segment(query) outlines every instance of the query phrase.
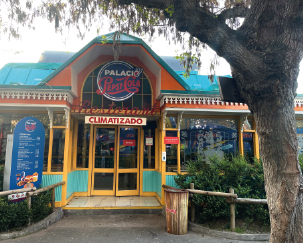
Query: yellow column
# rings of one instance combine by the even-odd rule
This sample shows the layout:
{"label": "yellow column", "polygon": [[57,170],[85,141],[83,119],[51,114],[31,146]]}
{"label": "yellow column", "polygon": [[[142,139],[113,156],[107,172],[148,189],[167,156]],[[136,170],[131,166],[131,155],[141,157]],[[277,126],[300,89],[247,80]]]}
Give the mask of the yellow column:
{"label": "yellow column", "polygon": [[[166,161],[162,161],[162,152],[166,152],[166,147],[164,143],[165,131],[165,129],[163,132],[163,117],[162,115],[161,122],[161,135],[160,140],[161,138],[160,144],[161,142],[160,158],[161,162],[162,180],[162,185],[166,184]],[[162,186],[162,191],[161,195],[162,201],[162,205],[166,204],[165,203],[164,192],[164,190]]]}
{"label": "yellow column", "polygon": [[241,124],[241,119],[239,116],[238,122],[239,120],[238,125],[239,123],[238,127],[239,147],[239,152],[242,156],[244,155],[244,151],[243,138],[242,128],[243,124]]}
{"label": "yellow column", "polygon": [[88,169],[89,167],[88,174],[88,196],[92,195],[91,194],[92,175],[93,163],[93,153],[94,139],[93,141],[94,135],[94,128],[92,124],[90,124],[90,131],[89,154],[89,158]]}
{"label": "yellow column", "polygon": [[68,128],[65,129],[65,138],[64,155],[63,174],[63,181],[67,182],[62,186],[62,191],[61,206],[65,206],[66,204],[67,187],[68,167],[68,163],[71,162],[67,160],[69,160],[69,149],[71,125],[71,116],[69,111],[69,117],[66,117],[67,120],[68,118]]}
{"label": "yellow column", "polygon": [[257,133],[255,120],[253,118],[253,129],[255,130],[254,135],[254,153],[256,158],[259,159],[260,155],[259,157],[259,142],[258,135]]}

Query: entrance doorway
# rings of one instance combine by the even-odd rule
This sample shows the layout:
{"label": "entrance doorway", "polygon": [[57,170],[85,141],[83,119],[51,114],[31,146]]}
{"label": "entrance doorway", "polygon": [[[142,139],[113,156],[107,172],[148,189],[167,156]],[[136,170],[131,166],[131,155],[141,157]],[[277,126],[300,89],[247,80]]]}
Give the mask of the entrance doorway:
{"label": "entrance doorway", "polygon": [[139,152],[140,127],[116,126],[96,126],[94,129],[93,163],[92,174],[92,186],[91,195],[107,195],[124,196],[139,195],[139,157],[140,159]]}

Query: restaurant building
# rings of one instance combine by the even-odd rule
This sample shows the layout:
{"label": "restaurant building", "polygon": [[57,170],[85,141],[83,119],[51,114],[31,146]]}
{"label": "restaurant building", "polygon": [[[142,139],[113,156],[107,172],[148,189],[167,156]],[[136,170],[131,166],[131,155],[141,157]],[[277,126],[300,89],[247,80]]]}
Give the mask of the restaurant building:
{"label": "restaurant building", "polygon": [[[42,55],[39,63],[9,63],[0,70],[0,165],[5,163],[7,135],[12,133],[18,121],[25,117],[31,116],[39,119],[44,125],[46,137],[45,141],[42,186],[47,186],[62,181],[67,183],[56,189],[56,206],[65,206],[73,197],[101,196],[152,196],[156,198],[164,206],[164,197],[163,184],[175,186],[174,178],[177,173],[186,173],[186,162],[200,157],[207,161],[209,157],[215,155],[222,157],[226,154],[243,154],[250,158],[259,157],[258,137],[254,121],[246,104],[221,102],[216,77],[213,83],[197,71],[192,71],[189,78],[185,79],[180,68],[166,62],[139,38],[125,34],[121,35],[122,50],[116,62],[112,48],[113,33],[106,35],[107,43],[103,45],[101,37],[95,38],[78,52],[60,61],[60,55]],[[303,149],[303,120],[299,120],[303,113],[303,97],[299,95],[295,101],[295,109],[298,120],[298,133],[299,147]]]}

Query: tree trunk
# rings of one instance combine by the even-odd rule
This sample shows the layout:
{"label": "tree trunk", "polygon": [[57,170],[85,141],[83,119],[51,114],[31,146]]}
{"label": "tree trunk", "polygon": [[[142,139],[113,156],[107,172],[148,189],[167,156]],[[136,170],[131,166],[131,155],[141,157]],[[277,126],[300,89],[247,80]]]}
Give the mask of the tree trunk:
{"label": "tree trunk", "polygon": [[[270,215],[271,229],[271,237],[270,241],[275,243],[290,242],[303,243],[303,197],[300,188],[302,184],[302,174],[298,159],[298,144],[296,130],[296,122],[294,108],[294,100],[296,87],[297,71],[295,67],[288,70],[284,70],[283,75],[278,78],[269,80],[265,83],[259,80],[248,80],[234,69],[232,70],[233,76],[237,80],[237,84],[241,94],[255,118],[256,124],[256,129],[259,137],[260,151],[260,155],[263,163],[265,183],[265,187]],[[259,73],[260,77],[266,77],[266,73]]]}
{"label": "tree trunk", "polygon": [[271,242],[303,242],[303,218],[302,209],[303,203],[302,192],[300,192],[300,185],[302,182],[302,175],[298,159],[297,149],[298,145],[296,133],[296,124],[294,112],[294,101],[289,97],[284,102],[279,101],[280,97],[277,94],[276,99],[262,101],[258,101],[259,109],[254,112],[254,117],[256,122],[260,145],[260,152],[264,168],[265,186],[270,214],[271,228]]}

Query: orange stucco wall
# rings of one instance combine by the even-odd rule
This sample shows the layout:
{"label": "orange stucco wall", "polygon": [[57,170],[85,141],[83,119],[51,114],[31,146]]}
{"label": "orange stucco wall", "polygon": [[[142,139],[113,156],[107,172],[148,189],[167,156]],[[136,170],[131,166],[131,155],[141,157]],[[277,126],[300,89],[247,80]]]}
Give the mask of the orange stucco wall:
{"label": "orange stucco wall", "polygon": [[[104,63],[114,60],[113,56],[101,55],[93,61],[82,71],[78,74],[77,94],[77,98],[74,99],[73,106],[79,106],[81,101],[81,96],[82,88],[84,84],[86,77],[96,68]],[[121,56],[119,59],[120,60],[126,61],[142,68],[143,68],[151,83],[153,91],[153,103],[159,103],[156,99],[156,91],[155,93],[156,87],[156,76],[141,62],[138,58]]]}
{"label": "orange stucco wall", "polygon": [[[94,44],[83,53],[75,60],[59,73],[48,82],[48,85],[53,86],[71,86],[71,66],[75,63],[91,50],[95,45],[103,45],[101,44]],[[161,89],[165,90],[169,89],[170,90],[185,90],[179,82],[175,80],[175,78],[164,68],[157,62],[147,50],[140,45],[131,45],[132,46],[138,46],[144,50],[161,68]],[[74,101],[74,105],[75,104],[79,103],[80,93],[85,77],[90,73],[88,72],[95,68],[102,63],[114,60],[112,56],[104,56],[100,55],[97,59],[91,61],[87,66],[78,76],[78,88],[77,97]],[[126,57],[122,56],[118,59],[130,62],[143,68],[145,72],[152,82],[154,96],[156,92],[156,78],[154,74],[138,59],[133,57]],[[124,48],[130,45],[123,45]],[[105,45],[111,45],[110,43]]]}

